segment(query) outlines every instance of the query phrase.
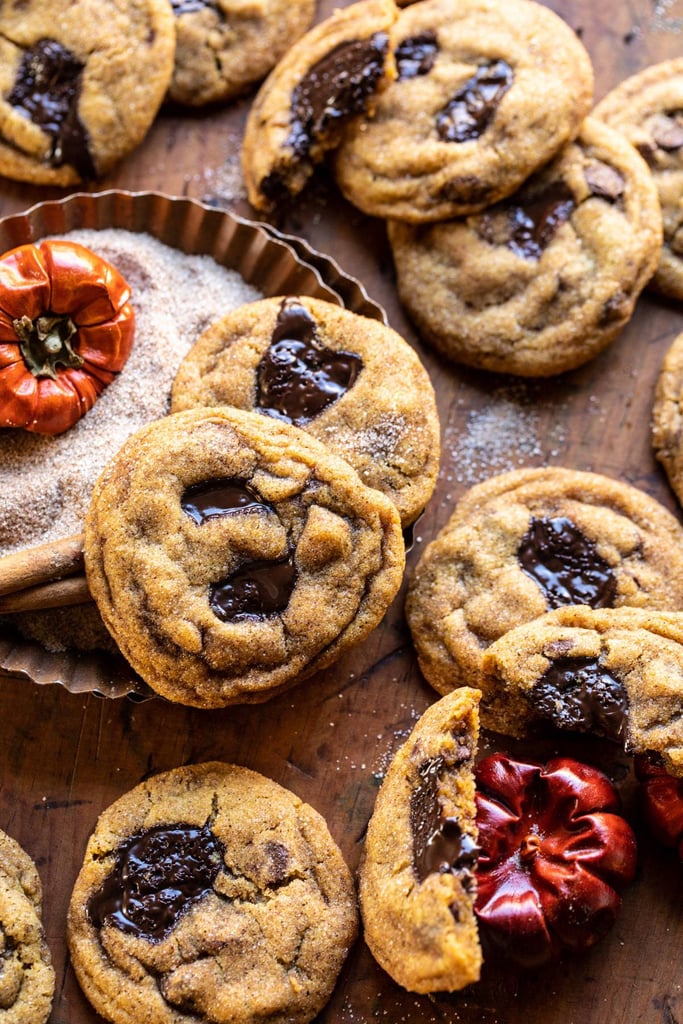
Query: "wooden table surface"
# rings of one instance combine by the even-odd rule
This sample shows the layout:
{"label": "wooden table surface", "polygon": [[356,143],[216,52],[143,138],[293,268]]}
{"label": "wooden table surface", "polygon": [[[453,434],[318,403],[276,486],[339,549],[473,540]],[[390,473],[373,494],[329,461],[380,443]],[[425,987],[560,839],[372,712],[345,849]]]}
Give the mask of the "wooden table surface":
{"label": "wooden table surface", "polygon": [[[403,616],[402,591],[379,628],[359,647],[333,667],[265,705],[208,712],[176,706],[154,699],[138,705],[127,699],[109,700],[5,677],[0,688],[0,720],[4,722],[0,758],[0,825],[35,857],[44,883],[44,917],[57,977],[51,1024],[89,1024],[99,1019],[81,994],[68,960],[64,924],[69,895],[94,821],[106,806],[149,774],[184,764],[219,759],[244,764],[284,784],[321,811],[352,869],[356,867],[376,790],[391,757],[435,694],[419,674]],[[415,345],[431,375],[437,394],[442,430],[443,457],[437,490],[420,524],[409,567],[447,519],[457,499],[469,485],[503,470],[546,463],[605,473],[641,487],[681,514],[650,450],[649,423],[654,383],[664,354],[683,324],[680,307],[654,296],[642,297],[630,325],[609,349],[585,367],[551,381],[536,383],[469,371],[444,362],[420,343],[398,304],[384,226],[347,206],[329,179],[322,173],[303,199],[277,223],[282,230],[302,236],[362,281],[371,297],[386,307],[390,323]],[[608,744],[587,743],[576,749],[606,769],[618,783],[641,840],[638,879],[625,893],[622,911],[614,929],[589,955],[526,974],[487,959],[480,983],[459,994],[432,998],[404,993],[374,962],[361,938],[352,950],[329,1005],[319,1019],[327,1024],[455,1022],[486,1024],[674,1024],[683,1022],[683,868],[674,855],[649,842],[639,822],[629,762]],[[91,187],[154,190],[197,198],[249,217],[238,165],[241,133],[250,97],[231,105],[198,113],[164,109],[143,144],[111,176]],[[595,64],[596,100],[625,77],[652,63],[683,54],[683,0],[554,0],[549,5],[579,32]],[[0,217],[64,192],[0,180]],[[327,16],[333,4],[322,0],[317,17]],[[531,748],[539,757],[551,751]]]}

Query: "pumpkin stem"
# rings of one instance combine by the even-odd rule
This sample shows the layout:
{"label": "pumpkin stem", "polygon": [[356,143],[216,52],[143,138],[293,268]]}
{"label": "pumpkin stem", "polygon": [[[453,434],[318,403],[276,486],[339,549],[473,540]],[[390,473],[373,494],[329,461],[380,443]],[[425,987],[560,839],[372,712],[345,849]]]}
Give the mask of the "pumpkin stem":
{"label": "pumpkin stem", "polygon": [[13,321],[13,326],[19,340],[21,353],[28,368],[35,377],[45,376],[57,379],[57,365],[67,368],[80,367],[85,360],[72,348],[71,339],[77,332],[77,327],[68,315],[57,315],[47,314],[32,320],[26,315]]}
{"label": "pumpkin stem", "polygon": [[541,839],[536,833],[529,833],[522,841],[520,848],[520,857],[523,863],[527,863],[533,860],[537,854],[541,846]]}

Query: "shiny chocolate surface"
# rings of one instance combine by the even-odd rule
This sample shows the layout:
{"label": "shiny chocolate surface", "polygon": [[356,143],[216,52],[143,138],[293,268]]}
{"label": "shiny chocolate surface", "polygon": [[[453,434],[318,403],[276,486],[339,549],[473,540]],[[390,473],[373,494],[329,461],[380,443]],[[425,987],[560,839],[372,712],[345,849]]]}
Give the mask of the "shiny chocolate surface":
{"label": "shiny chocolate surface", "polygon": [[495,116],[499,103],[514,81],[514,71],[503,59],[492,63],[481,65],[476,72],[453,96],[437,115],[436,120],[437,134],[442,141],[460,143],[476,139],[483,135]]}
{"label": "shiny chocolate surface", "polygon": [[396,48],[395,53],[396,66],[399,80],[404,80],[424,75],[431,71],[439,51],[438,41],[434,32],[427,31],[418,35],[404,39]]}
{"label": "shiny chocolate surface", "polygon": [[616,594],[616,579],[611,568],[599,554],[593,542],[586,538],[572,521],[566,517],[548,518],[533,518],[520,544],[517,555],[521,568],[537,582],[545,597],[549,609],[569,605],[587,605],[596,608],[613,606]]}
{"label": "shiny chocolate surface", "polygon": [[292,556],[278,561],[256,561],[248,563],[232,575],[212,585],[209,592],[210,607],[216,616],[224,622],[267,617],[282,611],[287,607],[296,579],[296,572]]}
{"label": "shiny chocolate surface", "polygon": [[[477,860],[478,848],[474,839],[462,831],[460,824],[455,818],[443,815],[439,797],[439,780],[442,774],[457,767],[458,760],[439,756],[424,761],[418,769],[420,782],[411,795],[410,820],[413,837],[413,863],[416,876],[421,883],[431,874],[451,872],[461,877],[464,885],[468,885]],[[470,755],[469,749],[462,748],[462,760],[466,760]]]}
{"label": "shiny chocolate surface", "polygon": [[243,482],[227,478],[221,478],[192,485],[186,489],[181,498],[181,508],[199,525],[210,519],[230,514],[263,510],[272,511],[271,506],[263,501]]}
{"label": "shiny chocolate surface", "polygon": [[582,732],[595,732],[614,740],[623,739],[627,734],[629,700],[624,684],[602,666],[597,659],[585,657],[567,657],[554,660],[529,695],[529,700],[536,714],[559,729]]}
{"label": "shiny chocolate surface", "polygon": [[486,240],[493,244],[503,244],[523,259],[538,260],[561,224],[568,220],[576,206],[573,195],[564,182],[558,181],[550,184],[534,195],[519,193],[510,199],[496,205],[479,217],[479,231]]}

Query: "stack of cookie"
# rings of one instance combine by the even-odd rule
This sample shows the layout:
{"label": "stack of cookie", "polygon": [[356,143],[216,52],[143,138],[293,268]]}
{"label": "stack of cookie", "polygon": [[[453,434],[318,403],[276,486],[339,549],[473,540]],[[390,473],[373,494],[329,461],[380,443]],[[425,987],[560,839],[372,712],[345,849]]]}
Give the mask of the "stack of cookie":
{"label": "stack of cookie", "polygon": [[300,190],[323,153],[333,149],[333,170],[343,194],[366,214],[387,219],[400,297],[423,337],[451,359],[483,369],[535,377],[572,369],[598,353],[616,337],[632,314],[638,296],[658,265],[663,228],[658,193],[649,167],[623,133],[590,116],[594,77],[588,53],[568,25],[541,3],[519,0],[501,6],[492,0],[424,0],[400,10],[381,0],[364,0],[314,28],[316,46],[305,45],[312,33],[293,46],[262,87],[250,112],[242,159],[251,203],[263,211]]}

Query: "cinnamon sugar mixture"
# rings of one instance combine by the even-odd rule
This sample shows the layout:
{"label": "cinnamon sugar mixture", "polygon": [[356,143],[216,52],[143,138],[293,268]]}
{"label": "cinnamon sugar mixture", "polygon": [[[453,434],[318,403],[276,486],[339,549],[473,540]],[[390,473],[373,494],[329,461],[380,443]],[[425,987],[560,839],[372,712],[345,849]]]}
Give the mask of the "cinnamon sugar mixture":
{"label": "cinnamon sugar mixture", "polygon": [[94,482],[101,470],[133,431],[168,412],[170,388],[179,364],[198,336],[210,323],[242,304],[263,297],[234,271],[221,267],[209,256],[185,255],[147,235],[120,230],[78,230],[63,236],[83,244],[118,268],[132,289],[131,301],[136,313],[136,331],[132,353],[117,379],[102,393],[91,410],[63,435],[48,437],[12,429],[0,430],[0,554],[80,532]]}

